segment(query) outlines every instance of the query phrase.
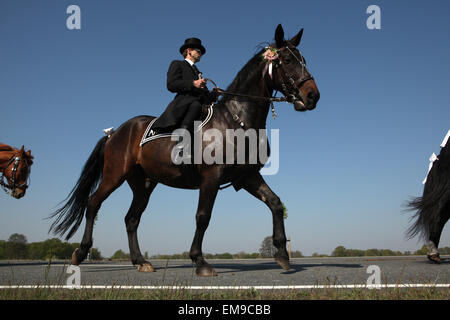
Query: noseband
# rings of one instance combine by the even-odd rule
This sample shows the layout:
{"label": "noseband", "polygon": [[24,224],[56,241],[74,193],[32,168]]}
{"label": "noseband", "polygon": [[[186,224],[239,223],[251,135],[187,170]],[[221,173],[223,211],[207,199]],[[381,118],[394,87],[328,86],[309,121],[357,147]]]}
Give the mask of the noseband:
{"label": "noseband", "polygon": [[[3,170],[2,175],[0,179],[0,184],[4,190],[7,194],[12,194],[13,190],[17,188],[26,189],[28,188],[28,184],[30,169],[30,167],[27,163],[28,172],[27,176],[27,180],[26,182],[21,184],[17,184],[17,170],[21,160],[21,158],[17,156],[13,156],[9,161]],[[13,165],[10,181],[12,182],[8,184],[8,179],[6,178],[5,173],[6,170],[12,163]]]}

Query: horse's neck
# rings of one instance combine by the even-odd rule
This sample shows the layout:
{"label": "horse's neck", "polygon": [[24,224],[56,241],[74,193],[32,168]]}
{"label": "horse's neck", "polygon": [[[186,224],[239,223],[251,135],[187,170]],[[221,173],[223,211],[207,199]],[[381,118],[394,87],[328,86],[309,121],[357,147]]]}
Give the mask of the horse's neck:
{"label": "horse's neck", "polygon": [[[237,97],[237,99],[230,99],[225,102],[225,106],[234,117],[235,114],[239,118],[238,122],[243,122],[245,128],[254,128],[256,129],[265,128],[266,121],[269,109],[270,102],[267,100],[255,98],[244,99]],[[239,88],[236,93],[257,97],[261,97],[270,98],[273,93],[273,88],[266,83],[265,84],[259,75],[254,79],[250,79]]]}
{"label": "horse's neck", "polygon": [[0,151],[11,151],[14,149],[11,146],[1,143],[0,144]]}
{"label": "horse's neck", "polygon": [[8,163],[14,155],[14,151],[1,151],[0,149],[0,170],[3,170],[4,168]]}

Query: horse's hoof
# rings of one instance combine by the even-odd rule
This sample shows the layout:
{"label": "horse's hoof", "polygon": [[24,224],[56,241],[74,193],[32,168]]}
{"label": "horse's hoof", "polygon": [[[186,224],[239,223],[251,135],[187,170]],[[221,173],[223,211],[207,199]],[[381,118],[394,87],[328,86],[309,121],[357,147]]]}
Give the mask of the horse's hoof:
{"label": "horse's hoof", "polygon": [[275,258],[276,263],[277,262],[279,266],[285,270],[290,270],[291,268],[289,260],[284,258]]}
{"label": "horse's hoof", "polygon": [[155,270],[151,264],[150,263],[146,263],[138,266],[138,271],[141,272],[155,272]]}
{"label": "horse's hoof", "polygon": [[81,261],[78,259],[77,254],[80,250],[79,248],[76,248],[72,254],[71,260],[71,264],[77,266],[81,264]]}
{"label": "horse's hoof", "polygon": [[429,254],[431,255],[427,255],[427,258],[431,261],[435,263],[440,264],[441,262],[441,260],[439,254]]}
{"label": "horse's hoof", "polygon": [[217,274],[213,268],[209,265],[204,265],[196,268],[196,272],[197,276],[204,277],[210,277],[217,276]]}

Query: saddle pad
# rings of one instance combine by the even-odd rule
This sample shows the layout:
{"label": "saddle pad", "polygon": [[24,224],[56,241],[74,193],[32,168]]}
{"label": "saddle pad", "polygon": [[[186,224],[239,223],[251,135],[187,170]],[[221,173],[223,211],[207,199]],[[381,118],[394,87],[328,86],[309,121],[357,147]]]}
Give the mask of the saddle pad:
{"label": "saddle pad", "polygon": [[[154,123],[158,118],[154,118],[149,124],[146,130],[145,131],[140,143],[140,147],[141,147],[148,142],[159,138],[165,138],[169,137],[169,138],[173,136],[178,137],[178,135],[170,133],[165,133],[155,134],[157,135],[152,134],[151,129]],[[208,112],[206,117],[205,119],[196,130],[197,131],[202,130],[203,126],[207,124],[211,118],[213,113],[213,107],[214,103],[212,103],[208,108]]]}

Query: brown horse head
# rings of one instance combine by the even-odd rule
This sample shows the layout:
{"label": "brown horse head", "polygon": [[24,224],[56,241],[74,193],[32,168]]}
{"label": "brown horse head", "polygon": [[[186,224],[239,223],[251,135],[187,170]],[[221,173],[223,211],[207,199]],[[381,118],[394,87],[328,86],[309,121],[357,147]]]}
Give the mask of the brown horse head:
{"label": "brown horse head", "polygon": [[273,44],[276,54],[275,58],[273,62],[275,68],[274,77],[274,81],[275,89],[283,93],[294,105],[295,111],[305,111],[314,109],[320,97],[319,91],[313,78],[306,67],[306,62],[303,56],[297,48],[300,43],[304,29],[300,29],[299,33],[289,40],[284,40],[284,31],[281,25],[278,25],[275,32],[275,44]]}
{"label": "brown horse head", "polygon": [[31,167],[34,158],[31,154],[31,150],[26,151],[23,145],[21,149],[16,149],[12,148],[13,150],[9,152],[9,158],[7,158],[3,167],[3,171],[0,183],[5,190],[5,191],[10,190],[9,192],[14,198],[18,199],[22,198],[25,194],[28,187],[28,181],[30,173]]}

